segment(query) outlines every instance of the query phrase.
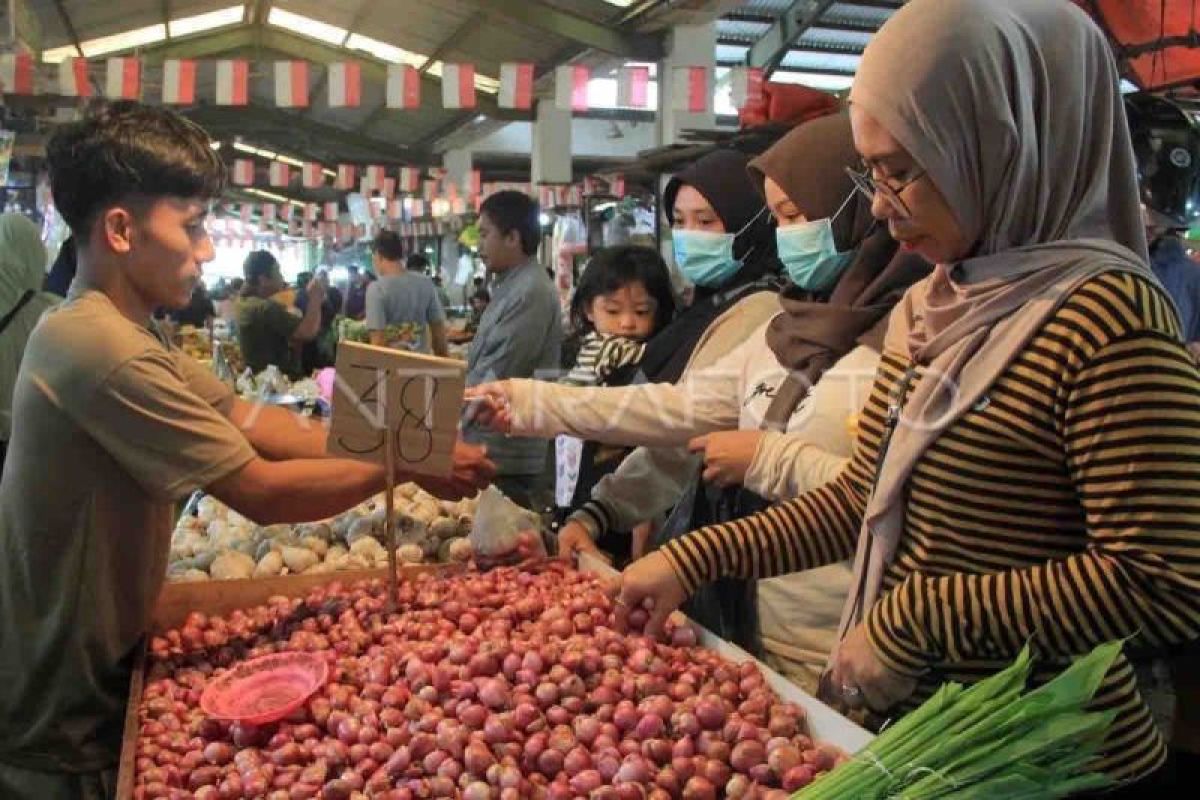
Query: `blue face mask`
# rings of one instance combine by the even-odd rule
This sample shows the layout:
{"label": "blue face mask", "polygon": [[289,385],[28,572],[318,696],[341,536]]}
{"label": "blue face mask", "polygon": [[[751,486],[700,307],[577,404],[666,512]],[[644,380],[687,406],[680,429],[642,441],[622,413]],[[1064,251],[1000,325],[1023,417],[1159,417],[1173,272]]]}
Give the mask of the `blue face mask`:
{"label": "blue face mask", "polygon": [[821,292],[833,286],[850,263],[854,255],[853,251],[838,254],[832,230],[832,222],[848,204],[848,199],[833,217],[800,223],[778,228],[776,232],[778,256],[792,282],[801,289],[814,292]]}
{"label": "blue face mask", "polygon": [[755,223],[767,209],[763,208],[738,233],[719,233],[704,231],[677,229],[672,232],[672,242],[675,262],[685,278],[695,285],[707,288],[718,288],[726,284],[743,266],[744,259],[734,259],[733,250],[736,237]]}

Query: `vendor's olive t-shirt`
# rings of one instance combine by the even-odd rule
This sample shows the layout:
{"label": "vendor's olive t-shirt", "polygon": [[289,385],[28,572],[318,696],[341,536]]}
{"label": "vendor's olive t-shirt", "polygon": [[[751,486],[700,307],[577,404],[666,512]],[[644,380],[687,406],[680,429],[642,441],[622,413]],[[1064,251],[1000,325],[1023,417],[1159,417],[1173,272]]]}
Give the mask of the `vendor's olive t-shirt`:
{"label": "vendor's olive t-shirt", "polygon": [[257,374],[273,364],[287,376],[294,379],[301,377],[301,367],[297,349],[292,342],[292,335],[303,320],[276,301],[255,297],[247,297],[239,300],[237,307],[237,328],[239,343],[245,363]]}
{"label": "vendor's olive t-shirt", "polygon": [[22,767],[61,771],[94,771],[115,764],[132,659],[164,579],[175,502],[200,487],[207,486],[247,464],[256,455],[247,440],[226,417],[234,400],[230,390],[196,362],[121,315],[104,294],[86,290],[47,314],[31,336],[15,387],[12,436],[0,486],[0,761]]}

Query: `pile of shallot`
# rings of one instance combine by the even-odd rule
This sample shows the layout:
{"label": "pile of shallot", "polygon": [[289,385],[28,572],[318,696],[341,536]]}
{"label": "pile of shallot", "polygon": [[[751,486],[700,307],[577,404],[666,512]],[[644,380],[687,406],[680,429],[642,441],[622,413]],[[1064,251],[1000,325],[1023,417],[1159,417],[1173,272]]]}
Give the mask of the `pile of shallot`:
{"label": "pile of shallot", "polygon": [[[401,586],[400,611],[388,613],[383,584],[329,585],[302,599],[272,598],[268,605],[220,618],[193,613],[182,627],[152,639],[150,666],[138,715],[135,798],[219,799],[462,798],[466,800],[562,799],[784,798],[845,758],[838,750],[810,740],[801,707],[778,700],[754,663],[734,665],[696,645],[695,631],[685,624],[670,625],[667,644],[612,629],[612,603],[597,579],[554,562],[537,573],[510,567],[443,578],[425,576]],[[321,652],[331,665],[329,682],[283,722],[257,727],[208,719],[198,706],[207,681],[242,659],[288,650]]]}

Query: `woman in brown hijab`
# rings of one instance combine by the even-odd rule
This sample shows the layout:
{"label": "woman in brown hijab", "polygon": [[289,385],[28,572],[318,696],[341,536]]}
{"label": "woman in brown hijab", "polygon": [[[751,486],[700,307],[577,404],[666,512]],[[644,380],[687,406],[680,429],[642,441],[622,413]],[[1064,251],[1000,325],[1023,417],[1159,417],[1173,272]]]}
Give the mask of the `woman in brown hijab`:
{"label": "woman in brown hijab", "polygon": [[850,96],[856,147],[871,173],[855,178],[902,246],[938,263],[932,275],[909,291],[891,318],[882,363],[863,412],[854,456],[834,482],[743,521],[697,530],[625,570],[621,601],[632,606],[650,595],[661,618],[699,586],[723,575],[760,577],[808,569],[855,554],[855,575],[828,684],[844,702],[889,714],[914,708],[947,679],[971,683],[1005,666],[1029,642],[1039,658],[1034,680],[1041,682],[1101,642],[1126,638],[1127,646],[1096,695],[1096,708],[1120,709],[1094,768],[1126,783],[1160,772],[1169,750],[1144,693],[1161,656],[1200,637],[1200,373],[1180,340],[1176,312],[1147,266],[1130,141],[1109,44],[1083,12],[1064,1],[912,0],[893,16],[868,46]]}

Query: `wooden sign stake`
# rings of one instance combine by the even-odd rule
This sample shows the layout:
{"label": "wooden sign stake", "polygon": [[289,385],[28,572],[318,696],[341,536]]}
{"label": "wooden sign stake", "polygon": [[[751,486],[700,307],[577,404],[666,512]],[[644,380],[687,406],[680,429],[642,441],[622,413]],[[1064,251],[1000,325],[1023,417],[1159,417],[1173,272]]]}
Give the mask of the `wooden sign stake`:
{"label": "wooden sign stake", "polygon": [[386,483],[385,496],[385,518],[386,532],[385,539],[388,552],[389,576],[389,607],[392,612],[399,609],[399,594],[397,546],[395,531],[394,496],[395,486],[395,460],[393,442],[393,433],[389,431],[388,444],[385,457]]}

